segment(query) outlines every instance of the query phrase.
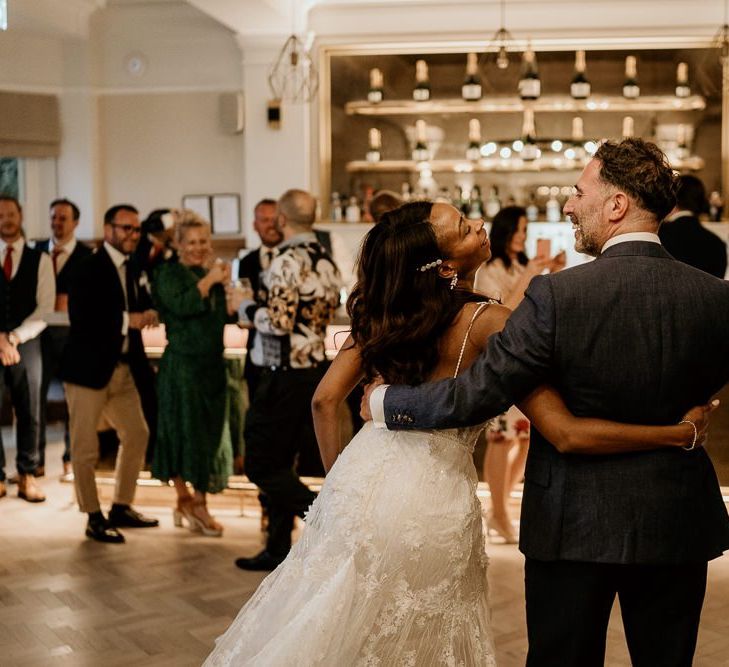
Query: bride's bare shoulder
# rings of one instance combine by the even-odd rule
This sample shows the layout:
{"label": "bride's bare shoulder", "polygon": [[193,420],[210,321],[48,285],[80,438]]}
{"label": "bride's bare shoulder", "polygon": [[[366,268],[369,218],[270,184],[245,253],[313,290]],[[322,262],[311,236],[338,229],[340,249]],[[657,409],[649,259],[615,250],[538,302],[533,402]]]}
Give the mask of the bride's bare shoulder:
{"label": "bride's bare shoulder", "polygon": [[[470,341],[474,343],[477,347],[483,347],[490,336],[502,330],[508,318],[512,311],[507,307],[497,303],[490,303],[479,310],[472,327],[469,336]],[[469,323],[480,304],[472,303],[464,306],[463,315],[467,317]]]}

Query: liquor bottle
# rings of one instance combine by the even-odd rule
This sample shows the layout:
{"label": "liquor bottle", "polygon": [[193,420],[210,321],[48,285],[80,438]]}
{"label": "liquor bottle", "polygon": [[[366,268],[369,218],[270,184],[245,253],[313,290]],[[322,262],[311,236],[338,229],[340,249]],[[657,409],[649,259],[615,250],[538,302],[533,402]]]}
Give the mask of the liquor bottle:
{"label": "liquor bottle", "polygon": [[379,129],[375,128],[371,128],[369,131],[369,148],[366,157],[367,161],[372,163],[379,162],[381,158],[381,134]]}
{"label": "liquor bottle", "polygon": [[356,196],[352,195],[349,199],[345,211],[345,218],[346,222],[351,223],[359,223],[361,219],[361,210],[358,202]]}
{"label": "liquor bottle", "polygon": [[413,91],[413,99],[416,101],[429,101],[431,92],[427,62],[423,59],[416,61],[416,82]]}
{"label": "liquor bottle", "polygon": [[467,215],[467,218],[479,220],[483,218],[483,202],[482,202],[480,189],[478,185],[474,185],[471,190]]}
{"label": "liquor bottle", "polygon": [[634,120],[631,116],[627,116],[623,118],[622,129],[622,138],[625,139],[630,138],[634,136]]}
{"label": "liquor bottle", "polygon": [[630,99],[635,99],[639,97],[640,93],[640,88],[637,81],[637,60],[635,56],[627,56],[625,63],[625,79],[623,87],[623,97]]}
{"label": "liquor bottle", "polygon": [[589,97],[591,92],[591,85],[585,74],[586,65],[585,50],[577,50],[575,57],[575,69],[570,88],[570,94],[575,99],[585,99]]}
{"label": "liquor bottle", "polygon": [[374,196],[374,187],[370,185],[366,185],[364,188],[364,192],[361,221],[366,223],[370,223],[374,222],[372,215],[370,211],[371,202]]}
{"label": "liquor bottle", "polygon": [[488,219],[491,220],[496,216],[501,209],[501,202],[498,195],[498,190],[496,186],[492,186],[489,191],[489,195],[486,202],[485,212]]}
{"label": "liquor bottle", "polygon": [[520,154],[523,161],[532,161],[538,158],[540,154],[536,141],[536,135],[533,109],[528,108],[524,110],[522,133],[522,137],[523,147]]}
{"label": "liquor bottle", "polygon": [[457,184],[454,188],[454,193],[452,197],[452,205],[464,214],[467,214],[469,202],[464,196],[463,188]]}
{"label": "liquor bottle", "polygon": [[480,99],[482,95],[482,88],[478,72],[477,53],[467,53],[467,60],[466,73],[462,89],[462,96],[465,101],[476,101]]}
{"label": "liquor bottle", "polygon": [[479,120],[474,118],[469,120],[469,143],[466,152],[466,159],[473,161],[478,161],[481,156],[480,150],[481,138],[481,129]]}
{"label": "liquor bottle", "polygon": [[415,128],[416,141],[415,146],[412,152],[412,159],[417,162],[427,161],[430,156],[427,144],[427,139],[426,124],[424,120],[420,119],[416,121]]}
{"label": "liquor bottle", "polygon": [[403,182],[401,185],[401,198],[404,203],[412,200],[412,196],[411,185],[407,182]]}
{"label": "liquor bottle", "polygon": [[580,117],[573,117],[572,121],[571,140],[570,152],[565,151],[565,155],[568,159],[581,160],[585,157],[584,138],[584,130],[583,119]]}
{"label": "liquor bottle", "polygon": [[536,203],[536,197],[534,192],[531,192],[529,198],[529,202],[526,209],[527,218],[528,222],[537,222],[539,214],[539,209]]}
{"label": "liquor bottle", "polygon": [[709,211],[710,219],[715,222],[721,221],[723,212],[723,200],[720,193],[717,191],[712,191],[709,197]]}
{"label": "liquor bottle", "polygon": [[541,93],[541,81],[538,73],[535,53],[529,44],[527,49],[524,53],[523,57],[521,78],[518,85],[518,89],[521,99],[526,100],[534,100],[538,99]]}
{"label": "liquor bottle", "polygon": [[552,187],[550,190],[549,198],[546,203],[546,217],[548,222],[560,222],[562,218],[562,208],[557,198],[559,191],[559,187]]}
{"label": "liquor bottle", "polygon": [[680,62],[677,67],[677,78],[675,91],[676,97],[685,98],[690,96],[691,92],[688,75],[688,65],[684,62]]}
{"label": "liquor bottle", "polygon": [[375,104],[382,102],[383,98],[383,75],[380,69],[374,68],[370,70],[369,76],[370,80],[370,85],[367,98],[370,103]]}
{"label": "liquor bottle", "polygon": [[331,197],[330,216],[333,221],[337,222],[341,222],[343,218],[342,201],[338,192],[334,191]]}

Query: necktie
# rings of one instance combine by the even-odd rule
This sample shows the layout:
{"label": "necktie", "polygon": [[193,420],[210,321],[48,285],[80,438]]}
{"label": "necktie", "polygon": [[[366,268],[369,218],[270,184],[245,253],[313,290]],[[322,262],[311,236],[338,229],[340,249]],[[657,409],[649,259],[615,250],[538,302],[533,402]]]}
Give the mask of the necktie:
{"label": "necktie", "polygon": [[63,252],[63,248],[54,247],[51,255],[53,266],[55,276],[58,274],[58,269],[57,262],[58,258]]}
{"label": "necktie", "polygon": [[267,269],[271,264],[274,254],[275,253],[271,250],[267,250],[264,254],[265,254],[265,267],[262,267]]}
{"label": "necktie", "polygon": [[3,265],[3,270],[5,278],[8,282],[12,279],[12,274],[13,264],[12,259],[13,245],[7,245],[5,257]]}
{"label": "necktie", "polygon": [[124,261],[125,275],[125,284],[127,296],[127,308],[129,312],[135,312],[138,310],[137,305],[137,301],[136,286],[133,277],[133,271],[129,260],[128,259]]}

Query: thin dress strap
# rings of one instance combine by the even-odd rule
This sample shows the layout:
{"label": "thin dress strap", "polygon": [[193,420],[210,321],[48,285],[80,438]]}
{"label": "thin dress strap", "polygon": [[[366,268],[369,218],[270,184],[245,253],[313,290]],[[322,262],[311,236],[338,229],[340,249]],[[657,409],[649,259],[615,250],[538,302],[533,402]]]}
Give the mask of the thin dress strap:
{"label": "thin dress strap", "polygon": [[485,306],[489,305],[491,301],[486,302],[480,302],[477,308],[473,314],[466,333],[462,344],[456,368],[454,374],[454,378],[458,375],[462,361],[466,346],[469,335],[474,323],[476,318]]}

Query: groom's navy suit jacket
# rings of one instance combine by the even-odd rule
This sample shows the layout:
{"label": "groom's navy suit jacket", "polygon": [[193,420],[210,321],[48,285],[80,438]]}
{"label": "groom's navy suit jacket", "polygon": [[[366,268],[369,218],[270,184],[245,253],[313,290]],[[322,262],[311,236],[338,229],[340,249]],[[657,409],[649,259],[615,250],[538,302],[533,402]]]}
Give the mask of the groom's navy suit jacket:
{"label": "groom's navy suit jacket", "polygon": [[[385,392],[385,417],[389,428],[443,428],[475,424],[491,418],[544,382],[557,388],[574,415],[606,418],[630,423],[667,424],[677,423],[688,408],[706,402],[729,380],[729,284],[673,259],[659,244],[631,240],[610,247],[594,262],[532,280],[523,302],[510,317],[502,333],[491,336],[485,353],[459,378],[416,387],[392,386]],[[678,448],[604,456],[560,454],[540,433],[533,429],[527,463],[522,507],[520,549],[526,556],[540,560],[564,560],[609,563],[683,563],[713,559],[729,548],[729,521],[711,461],[702,447],[689,452]]]}

